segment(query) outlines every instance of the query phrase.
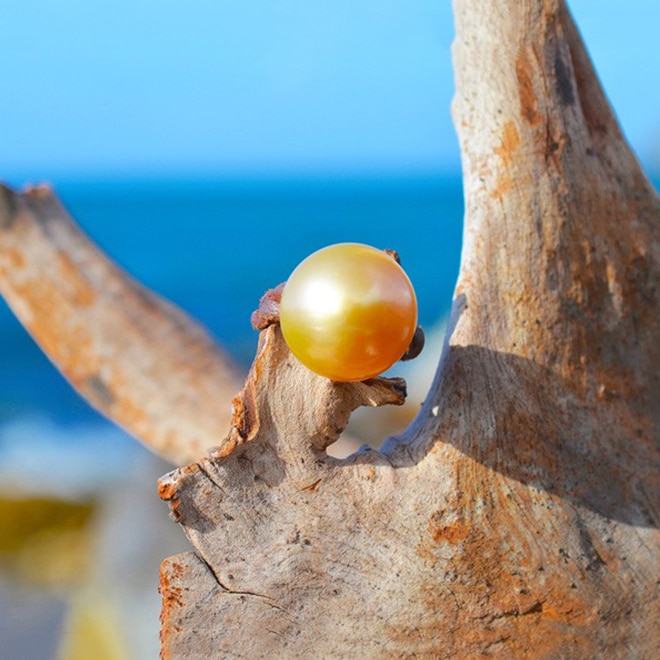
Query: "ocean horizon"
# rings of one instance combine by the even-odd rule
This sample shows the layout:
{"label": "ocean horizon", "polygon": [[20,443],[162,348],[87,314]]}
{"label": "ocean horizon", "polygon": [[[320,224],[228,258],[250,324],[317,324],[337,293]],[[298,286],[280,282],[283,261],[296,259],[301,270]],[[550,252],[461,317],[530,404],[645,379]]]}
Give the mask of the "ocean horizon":
{"label": "ocean horizon", "polygon": [[[71,179],[58,182],[54,190],[77,223],[109,256],[136,279],[198,319],[245,370],[252,360],[258,335],[250,326],[250,316],[263,292],[285,280],[298,262],[315,250],[337,242],[360,242],[398,251],[418,295],[420,323],[428,329],[441,322],[449,310],[459,266],[462,230],[463,204],[461,176],[442,175],[350,177],[168,178]],[[28,420],[39,420],[42,429],[51,424],[56,428],[77,427],[86,429],[102,420],[67,384],[0,299],[0,446],[3,426],[14,428]]]}

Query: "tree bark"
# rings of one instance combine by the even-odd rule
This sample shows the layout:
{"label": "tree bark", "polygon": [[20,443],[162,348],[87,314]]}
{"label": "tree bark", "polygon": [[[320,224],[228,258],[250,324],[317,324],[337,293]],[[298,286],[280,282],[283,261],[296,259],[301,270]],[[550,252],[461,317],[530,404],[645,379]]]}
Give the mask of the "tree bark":
{"label": "tree bark", "polygon": [[456,122],[463,156],[466,209],[464,247],[447,343],[434,384],[416,421],[402,437],[389,440],[381,452],[367,450],[340,462],[324,455],[357,404],[397,402],[399,386],[380,379],[358,385],[334,384],[306,371],[290,355],[275,324],[264,330],[248,382],[236,401],[233,429],[214,455],[162,478],[159,489],[195,550],[166,560],[161,568],[163,658],[255,657],[650,658],[658,651],[658,490],[660,399],[660,345],[657,323],[660,310],[660,202],[622,136],[564,3],[558,0],[455,1]]}

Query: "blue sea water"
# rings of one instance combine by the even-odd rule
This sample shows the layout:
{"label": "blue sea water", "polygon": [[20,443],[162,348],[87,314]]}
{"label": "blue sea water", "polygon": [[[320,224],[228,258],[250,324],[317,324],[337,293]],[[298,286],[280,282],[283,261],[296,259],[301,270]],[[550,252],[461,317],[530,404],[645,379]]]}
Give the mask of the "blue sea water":
{"label": "blue sea water", "polygon": [[[462,227],[463,205],[460,176],[411,178],[233,180],[161,180],[85,181],[60,183],[55,190],[78,223],[110,256],[137,279],[195,316],[247,369],[256,346],[257,334],[250,327],[250,315],[264,291],[284,281],[299,261],[316,249],[337,242],[354,241],[397,250],[415,287],[420,305],[420,323],[429,328],[448,313],[459,266]],[[59,425],[94,423],[99,418],[73,391],[43,355],[0,299],[0,426],[36,414]]]}

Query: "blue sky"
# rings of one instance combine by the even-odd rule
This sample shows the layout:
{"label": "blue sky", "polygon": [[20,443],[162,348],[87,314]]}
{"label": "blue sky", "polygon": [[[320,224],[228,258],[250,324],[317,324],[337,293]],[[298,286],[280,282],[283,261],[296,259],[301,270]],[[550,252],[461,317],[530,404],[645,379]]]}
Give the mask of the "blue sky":
{"label": "blue sky", "polygon": [[[16,181],[81,176],[259,174],[409,172],[455,170],[459,167],[457,144],[449,112],[453,88],[450,52],[453,28],[450,0],[140,0],[3,0],[0,16],[0,58],[3,75],[3,101],[0,107],[0,177]],[[660,167],[660,49],[657,32],[660,21],[660,3],[656,0],[574,0],[569,2],[628,137],[647,167]]]}

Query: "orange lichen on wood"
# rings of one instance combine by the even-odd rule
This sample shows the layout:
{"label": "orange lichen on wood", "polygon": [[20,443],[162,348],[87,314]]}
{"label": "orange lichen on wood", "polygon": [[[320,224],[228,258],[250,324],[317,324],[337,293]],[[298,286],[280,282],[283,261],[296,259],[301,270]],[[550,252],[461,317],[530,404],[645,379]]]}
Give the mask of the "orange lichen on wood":
{"label": "orange lichen on wood", "polygon": [[530,53],[537,59],[533,49],[529,50],[521,48],[516,59],[515,66],[519,95],[521,116],[532,126],[540,125],[543,120],[543,117],[539,110],[539,103],[537,97],[537,92],[534,87],[534,81],[536,78],[532,69],[532,60]]}
{"label": "orange lichen on wood", "polygon": [[429,520],[429,531],[435,543],[439,545],[444,542],[454,545],[465,540],[470,533],[472,526],[470,522],[462,520],[454,520],[449,522],[443,521],[443,511],[438,511],[433,513]]}
{"label": "orange lichen on wood", "polygon": [[513,121],[510,120],[505,123],[502,138],[501,144],[495,148],[495,153],[500,157],[502,162],[501,169],[506,170],[510,169],[515,157],[515,152],[518,148],[520,144],[520,136]]}

